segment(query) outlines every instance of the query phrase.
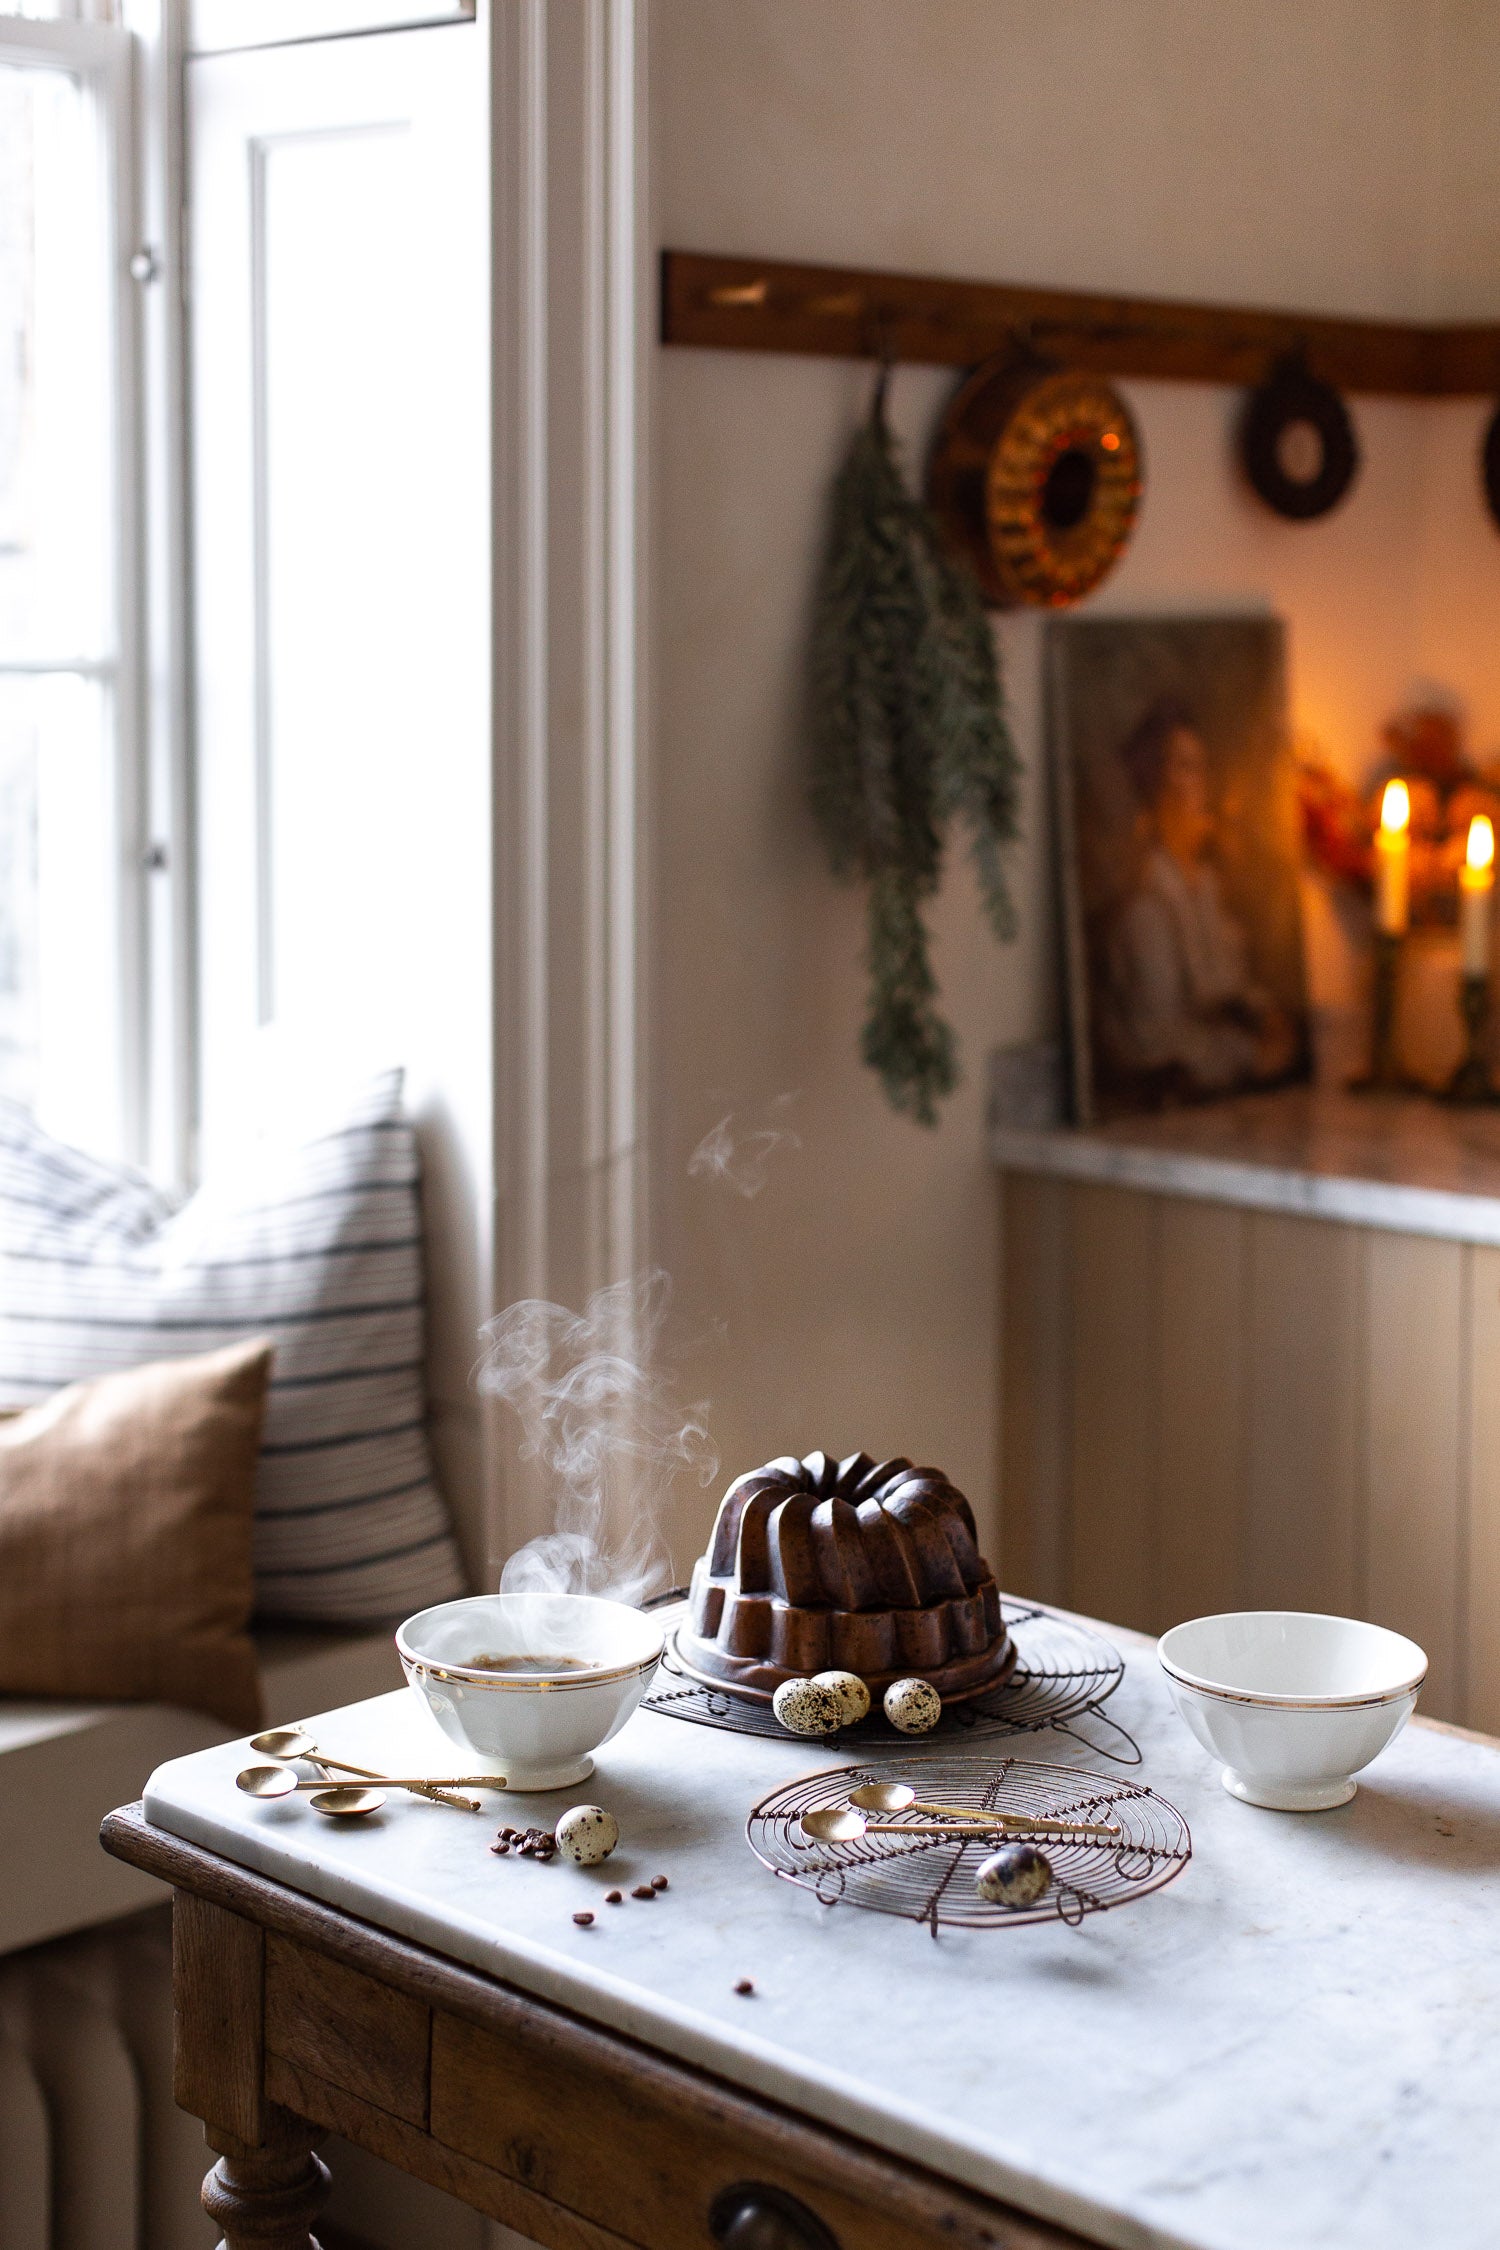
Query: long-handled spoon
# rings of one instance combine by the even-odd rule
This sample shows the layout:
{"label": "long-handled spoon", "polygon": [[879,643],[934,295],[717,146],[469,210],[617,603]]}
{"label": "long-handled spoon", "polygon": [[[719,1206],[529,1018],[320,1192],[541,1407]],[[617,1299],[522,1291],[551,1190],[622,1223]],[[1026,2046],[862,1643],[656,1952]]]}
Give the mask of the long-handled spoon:
{"label": "long-handled spoon", "polygon": [[[329,1787],[328,1776],[312,1781],[299,1779],[288,1765],[268,1763],[242,1769],[236,1777],[236,1786],[244,1792],[260,1799],[277,1799],[298,1791],[322,1791]],[[400,1787],[413,1793],[433,1796],[471,1811],[482,1810],[477,1800],[447,1796],[446,1791],[466,1786],[463,1778],[373,1776],[368,1777],[391,1787]]]}
{"label": "long-handled spoon", "polygon": [[815,1809],[802,1815],[800,1825],[804,1836],[819,1842],[856,1842],[868,1834],[893,1834],[919,1838],[967,1837],[977,1840],[989,1834],[1040,1836],[1111,1843],[1119,1841],[1119,1831],[1098,1825],[1052,1821],[1039,1817],[1022,1822],[1017,1820],[978,1822],[968,1820],[958,1824],[934,1824],[910,1822],[871,1822],[857,1808],[848,1805]]}
{"label": "long-handled spoon", "polygon": [[[868,1783],[859,1786],[849,1792],[849,1803],[863,1811],[894,1814],[911,1811],[994,1826],[1030,1829],[1039,1825],[1036,1817],[918,1800],[912,1788],[896,1783]],[[1106,1821],[1095,1825],[1115,1838],[1121,1833],[1117,1825]]]}
{"label": "long-handled spoon", "polygon": [[310,1785],[301,1783],[288,1766],[273,1764],[258,1765],[242,1770],[236,1777],[236,1785],[248,1794],[263,1798],[277,1798],[291,1793],[299,1787],[327,1788],[332,1782],[333,1772],[356,1775],[370,1782],[391,1782],[426,1800],[470,1813],[478,1813],[483,1809],[478,1799],[453,1794],[446,1785],[424,1779],[398,1781],[374,1771],[315,1756],[307,1761],[324,1767],[320,1780]]}
{"label": "long-handled spoon", "polygon": [[[382,1782],[388,1778],[370,1769],[332,1758],[319,1750],[310,1734],[298,1727],[267,1730],[250,1738],[250,1747],[268,1757],[287,1760],[301,1759],[341,1773],[351,1773],[367,1781]],[[466,1800],[446,1795],[442,1785],[423,1783],[402,1785],[459,1809],[478,1811],[480,1807]],[[506,1779],[498,1776],[466,1777],[460,1786],[504,1790],[507,1786]]]}
{"label": "long-handled spoon", "polygon": [[[321,1751],[307,1732],[299,1728],[282,1728],[265,1731],[249,1738],[249,1746],[264,1756],[284,1760],[300,1759],[376,1780],[388,1778],[348,1762],[338,1760]],[[457,1785],[503,1790],[509,1787],[506,1778],[495,1773],[461,1777]]]}

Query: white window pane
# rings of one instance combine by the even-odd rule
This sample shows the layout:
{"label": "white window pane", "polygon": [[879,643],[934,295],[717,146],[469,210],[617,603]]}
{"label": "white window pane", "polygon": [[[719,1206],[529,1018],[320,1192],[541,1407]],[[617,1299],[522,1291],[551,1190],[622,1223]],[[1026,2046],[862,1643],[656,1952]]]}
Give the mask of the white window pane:
{"label": "white window pane", "polygon": [[120,986],[117,822],[108,691],[88,680],[61,676],[38,679],[0,678],[0,1091],[32,1107],[44,1124],[62,1137],[106,1153],[118,1148],[121,1133],[118,1034]]}
{"label": "white window pane", "polygon": [[0,661],[109,656],[111,510],[111,286],[103,133],[93,95],[65,70],[0,62]]}
{"label": "white window pane", "polygon": [[113,0],[0,0],[0,24],[6,14],[33,20],[76,20],[111,22],[118,20]]}
{"label": "white window pane", "polygon": [[0,1094],[32,1107],[39,1089],[40,1053],[37,868],[37,742],[29,712],[16,709],[17,697],[0,692]]}

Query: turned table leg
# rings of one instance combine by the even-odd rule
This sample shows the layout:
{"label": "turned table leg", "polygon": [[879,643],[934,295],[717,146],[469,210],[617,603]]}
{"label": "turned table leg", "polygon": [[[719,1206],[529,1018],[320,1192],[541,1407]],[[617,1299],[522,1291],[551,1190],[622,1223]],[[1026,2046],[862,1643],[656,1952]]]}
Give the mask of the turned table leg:
{"label": "turned table leg", "polygon": [[313,2151],[314,2129],[285,2111],[271,2112],[266,2140],[254,2148],[208,2129],[209,2144],[222,2152],[205,2180],[201,2198],[206,2212],[224,2231],[219,2250],[319,2250],[311,2229],[330,2191],[328,2169]]}
{"label": "turned table leg", "polygon": [[328,2196],[329,2172],[312,2151],[318,2134],[311,2124],[271,2101],[265,2091],[265,1933],[259,1924],[190,1893],[174,1894],[173,1935],[175,2034],[174,2089],[179,2106],[204,2120],[207,2143],[219,2156],[201,2191],[204,2209],[224,2231],[220,2250],[319,2250],[311,2229]]}

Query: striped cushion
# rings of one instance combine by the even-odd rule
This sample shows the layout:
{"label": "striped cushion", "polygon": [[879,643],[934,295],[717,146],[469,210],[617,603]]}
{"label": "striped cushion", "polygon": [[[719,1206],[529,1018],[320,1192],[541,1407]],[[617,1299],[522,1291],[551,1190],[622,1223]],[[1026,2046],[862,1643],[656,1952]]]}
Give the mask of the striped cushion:
{"label": "striped cushion", "polygon": [[65,1383],[154,1360],[213,1350],[242,1337],[269,1335],[277,1345],[258,1476],[255,1556],[258,1608],[266,1616],[345,1623],[382,1621],[463,1592],[462,1569],[433,1471],[426,1431],[418,1162],[415,1135],[401,1113],[401,1073],[384,1073],[333,1128],[296,1145],[260,1147],[231,1181],[212,1180],[181,1208],[149,1182],[53,1141],[17,1106],[0,1100],[0,1406],[27,1406]]}

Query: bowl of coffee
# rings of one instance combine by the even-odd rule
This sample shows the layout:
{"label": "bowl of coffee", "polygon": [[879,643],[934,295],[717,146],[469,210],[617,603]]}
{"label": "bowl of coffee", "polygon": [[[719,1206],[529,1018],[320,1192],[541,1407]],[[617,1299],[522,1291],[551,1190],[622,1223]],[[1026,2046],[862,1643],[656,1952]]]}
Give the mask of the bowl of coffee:
{"label": "bowl of coffee", "polygon": [[437,1605],[405,1621],[395,1638],[406,1680],[446,1737],[520,1791],[570,1787],[593,1772],[593,1752],[614,1736],[638,1708],[662,1652],[663,1630],[651,1617],[622,1603],[598,1596],[543,1593],[521,1593],[474,1597]]}

